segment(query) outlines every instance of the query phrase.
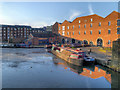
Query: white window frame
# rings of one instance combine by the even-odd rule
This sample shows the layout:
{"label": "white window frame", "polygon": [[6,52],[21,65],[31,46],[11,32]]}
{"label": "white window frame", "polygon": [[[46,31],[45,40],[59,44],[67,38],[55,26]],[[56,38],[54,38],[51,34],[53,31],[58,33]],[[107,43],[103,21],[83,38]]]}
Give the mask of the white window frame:
{"label": "white window frame", "polygon": [[62,35],[65,35],[65,31],[62,31]]}
{"label": "white window frame", "polygon": [[91,17],[90,21],[92,22],[93,20]]}
{"label": "white window frame", "polygon": [[67,26],[67,29],[69,29],[69,26]]}
{"label": "white window frame", "polygon": [[80,23],[81,23],[80,19],[79,22]]}
{"label": "white window frame", "polygon": [[65,26],[62,26],[62,30],[65,30]]}

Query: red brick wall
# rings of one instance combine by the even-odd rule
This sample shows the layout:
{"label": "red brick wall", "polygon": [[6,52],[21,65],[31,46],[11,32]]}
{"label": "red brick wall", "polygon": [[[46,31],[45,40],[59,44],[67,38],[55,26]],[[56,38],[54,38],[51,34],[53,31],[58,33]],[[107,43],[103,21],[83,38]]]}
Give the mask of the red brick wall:
{"label": "red brick wall", "polygon": [[[90,41],[92,41],[94,45],[97,45],[97,39],[100,38],[103,40],[103,46],[106,47],[110,47],[111,44],[112,47],[112,42],[110,45],[107,44],[109,39],[110,41],[111,39],[111,42],[118,39],[117,28],[117,23],[118,15],[119,13],[115,11],[114,11],[106,17],[104,18],[100,16],[96,15],[97,14],[87,16],[79,17],[74,20],[71,23],[66,20],[61,24],[57,23],[56,23],[52,26],[55,28],[55,32],[54,30],[55,34],[56,32],[60,33],[61,36],[62,34],[62,26],[65,26],[65,35],[63,36],[73,38],[79,40],[87,40],[89,44]],[[108,30],[110,29],[111,30],[111,34],[108,34]],[[108,23],[110,20],[111,24],[109,27]],[[98,30],[101,30],[101,34],[97,33],[100,31]],[[101,26],[99,26],[99,22],[101,22]],[[92,31],[92,36],[90,33],[91,29]],[[90,27],[90,24],[92,23],[92,27]],[[84,28],[84,26],[86,23],[86,28]],[[84,31],[86,31],[86,35],[85,36]],[[67,29],[67,26],[69,26],[69,29]],[[67,35],[67,32],[69,32],[69,35]],[[74,28],[73,30],[73,26],[74,24]],[[74,30],[74,34],[73,36],[73,32]],[[79,32],[80,30],[80,34],[79,36]],[[87,20],[86,22],[84,21]],[[59,29],[60,26],[60,31]],[[92,17],[92,21],[91,20]],[[80,19],[80,23],[79,22]],[[79,27],[80,24],[80,28]],[[70,34],[71,32],[71,36]]]}

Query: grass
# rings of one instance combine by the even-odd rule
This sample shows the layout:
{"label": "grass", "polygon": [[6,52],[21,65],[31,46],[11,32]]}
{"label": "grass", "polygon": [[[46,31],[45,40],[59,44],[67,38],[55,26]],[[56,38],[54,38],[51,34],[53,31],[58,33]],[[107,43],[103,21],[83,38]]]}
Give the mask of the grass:
{"label": "grass", "polygon": [[105,51],[112,52],[112,49],[108,47],[103,47],[105,48],[100,48],[99,51],[101,52],[105,52],[103,53],[107,52]]}

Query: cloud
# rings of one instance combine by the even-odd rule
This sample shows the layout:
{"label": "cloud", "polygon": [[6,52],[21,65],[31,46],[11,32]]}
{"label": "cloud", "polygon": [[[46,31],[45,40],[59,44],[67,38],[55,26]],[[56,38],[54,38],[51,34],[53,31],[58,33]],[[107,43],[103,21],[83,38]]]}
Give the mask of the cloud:
{"label": "cloud", "polygon": [[79,16],[83,13],[82,12],[74,10],[73,9],[71,16],[69,18],[70,22],[72,20],[78,16]]}
{"label": "cloud", "polygon": [[94,14],[92,7],[91,3],[90,5],[89,3],[88,7],[90,14],[90,15]]}
{"label": "cloud", "polygon": [[43,20],[40,21],[38,20],[39,21],[35,20],[36,21],[29,20],[23,21],[25,20],[21,20],[17,21],[19,20],[14,20],[11,18],[6,16],[0,15],[0,24],[13,25],[25,25],[30,26],[34,28],[40,28],[41,27],[53,25],[55,22],[56,21],[52,20],[48,22]]}

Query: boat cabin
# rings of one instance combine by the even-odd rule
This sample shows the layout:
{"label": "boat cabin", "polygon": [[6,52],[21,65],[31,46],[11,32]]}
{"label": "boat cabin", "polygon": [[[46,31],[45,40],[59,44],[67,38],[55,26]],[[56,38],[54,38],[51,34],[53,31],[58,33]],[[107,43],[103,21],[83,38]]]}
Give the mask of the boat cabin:
{"label": "boat cabin", "polygon": [[72,59],[78,59],[83,58],[83,55],[81,54],[71,54],[70,57]]}

